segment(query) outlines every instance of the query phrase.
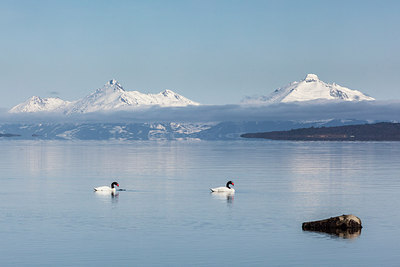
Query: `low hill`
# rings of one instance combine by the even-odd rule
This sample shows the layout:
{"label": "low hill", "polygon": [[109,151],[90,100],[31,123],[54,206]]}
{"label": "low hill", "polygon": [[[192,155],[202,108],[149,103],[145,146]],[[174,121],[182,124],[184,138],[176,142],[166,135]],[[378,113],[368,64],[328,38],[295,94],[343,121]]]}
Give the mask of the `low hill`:
{"label": "low hill", "polygon": [[242,134],[241,137],[248,138],[259,138],[277,140],[288,140],[311,141],[400,141],[400,123],[381,122],[381,123],[372,124],[354,125],[333,127],[307,128],[296,129],[288,131],[277,131],[257,133],[250,133]]}

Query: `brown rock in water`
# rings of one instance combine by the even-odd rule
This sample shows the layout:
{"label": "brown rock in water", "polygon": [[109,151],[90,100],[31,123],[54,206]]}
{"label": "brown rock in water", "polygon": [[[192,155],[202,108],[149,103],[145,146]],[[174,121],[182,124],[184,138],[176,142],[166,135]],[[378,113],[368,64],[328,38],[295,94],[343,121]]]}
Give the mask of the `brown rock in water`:
{"label": "brown rock in water", "polygon": [[361,221],[357,216],[351,215],[342,215],[340,216],[332,217],[328,219],[316,221],[306,222],[302,223],[302,229],[305,231],[312,231],[323,232],[336,235],[345,238],[352,238],[356,237],[360,235],[362,226]]}

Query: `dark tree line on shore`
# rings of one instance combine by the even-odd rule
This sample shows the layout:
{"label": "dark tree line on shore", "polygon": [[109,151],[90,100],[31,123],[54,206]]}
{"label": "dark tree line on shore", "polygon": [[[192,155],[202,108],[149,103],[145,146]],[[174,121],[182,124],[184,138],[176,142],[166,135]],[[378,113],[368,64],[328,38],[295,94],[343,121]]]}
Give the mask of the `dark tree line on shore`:
{"label": "dark tree line on shore", "polygon": [[341,126],[336,127],[304,128],[287,131],[278,131],[258,133],[249,133],[241,135],[241,137],[248,138],[260,138],[276,140],[292,140],[315,141],[400,141],[400,123],[381,122],[381,123],[357,125]]}

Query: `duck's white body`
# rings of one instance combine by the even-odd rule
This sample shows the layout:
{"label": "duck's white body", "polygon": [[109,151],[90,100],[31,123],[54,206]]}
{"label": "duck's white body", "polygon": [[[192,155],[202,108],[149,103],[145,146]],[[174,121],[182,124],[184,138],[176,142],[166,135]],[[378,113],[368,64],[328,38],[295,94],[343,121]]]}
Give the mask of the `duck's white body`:
{"label": "duck's white body", "polygon": [[100,186],[102,187],[97,187],[93,189],[96,191],[106,192],[115,193],[116,191],[116,189],[114,188],[112,188],[108,186]]}
{"label": "duck's white body", "polygon": [[115,190],[114,186],[118,186],[120,185],[116,182],[114,182],[111,184],[111,188],[110,186],[102,186],[94,188],[94,192],[95,191],[110,193],[114,193],[116,192],[116,188]]}
{"label": "duck's white body", "polygon": [[216,188],[211,188],[209,189],[213,192],[228,193],[234,193],[235,191],[235,189],[226,187],[218,187]]}

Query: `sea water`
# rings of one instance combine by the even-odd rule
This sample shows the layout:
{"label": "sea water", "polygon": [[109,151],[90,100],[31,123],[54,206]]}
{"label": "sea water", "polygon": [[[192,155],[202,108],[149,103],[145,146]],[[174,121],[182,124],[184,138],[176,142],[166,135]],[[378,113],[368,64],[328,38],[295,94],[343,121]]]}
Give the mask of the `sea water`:
{"label": "sea water", "polygon": [[[400,142],[297,142],[263,141],[208,142],[204,141],[154,142],[21,141],[1,140],[0,145],[1,152],[0,169],[1,189],[0,200],[0,266],[261,266],[291,265],[304,266],[398,266],[400,262],[398,243],[400,235]],[[352,238],[343,238],[328,234],[302,231],[301,222],[323,219],[342,214],[353,214],[361,218],[363,226],[360,236]],[[229,179],[235,183],[236,194],[230,196],[210,193],[209,187],[224,186]],[[117,191],[116,195],[94,193],[93,187],[109,185],[116,180],[123,191]]]}

